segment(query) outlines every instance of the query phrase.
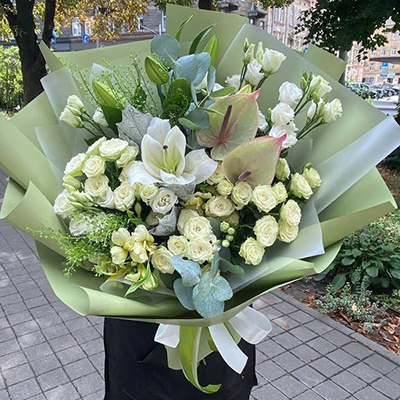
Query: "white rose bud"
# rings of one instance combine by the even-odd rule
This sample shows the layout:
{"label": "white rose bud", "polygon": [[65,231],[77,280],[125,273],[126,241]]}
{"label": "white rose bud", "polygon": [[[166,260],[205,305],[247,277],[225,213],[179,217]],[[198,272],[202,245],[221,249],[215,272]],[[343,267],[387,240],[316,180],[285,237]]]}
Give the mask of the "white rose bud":
{"label": "white rose bud", "polygon": [[109,179],[106,175],[99,175],[92,178],[88,178],[85,182],[84,187],[85,185],[85,192],[92,197],[96,199],[97,198],[103,198],[107,195]]}
{"label": "white rose bud", "polygon": [[283,205],[280,211],[280,219],[288,224],[288,225],[293,226],[297,226],[300,224],[302,215],[301,210],[297,202],[293,200],[289,200],[285,205]]}
{"label": "white rose bud", "polygon": [[328,103],[324,105],[323,121],[326,123],[331,123],[336,122],[339,117],[341,117],[343,111],[342,106],[342,105],[339,99],[334,99],[333,101]]}
{"label": "white rose bud", "polygon": [[64,175],[63,178],[63,186],[67,191],[69,193],[73,192],[82,188],[82,184],[79,180],[75,178],[70,175]]}
{"label": "white rose bud", "polygon": [[252,201],[256,206],[258,210],[266,213],[270,211],[277,206],[277,200],[271,186],[267,185],[259,185],[253,190]]}
{"label": "white rose bud", "polygon": [[253,61],[254,57],[255,44],[250,44],[245,52],[245,53],[243,56],[243,63],[247,65],[248,64]]}
{"label": "white rose bud", "polygon": [[103,112],[101,108],[99,106],[95,111],[92,118],[94,122],[105,128],[109,127],[108,126],[108,124],[106,120]]}
{"label": "white rose bud", "polygon": [[298,103],[301,99],[303,95],[303,92],[296,84],[288,82],[284,82],[280,87],[279,92],[279,102],[288,104],[292,108],[298,104]]}
{"label": "white rose bud", "polygon": [[271,121],[276,125],[284,126],[288,125],[291,121],[293,121],[295,115],[294,111],[292,107],[285,103],[278,103],[272,111],[271,114]]}
{"label": "white rose bud", "polygon": [[120,168],[122,168],[128,164],[132,161],[136,159],[136,158],[139,153],[139,149],[137,145],[133,144],[126,148],[126,150],[121,154],[120,158],[116,161],[116,165]]}
{"label": "white rose bud", "polygon": [[258,61],[254,59],[248,64],[245,79],[248,83],[254,87],[256,87],[264,76],[264,73],[261,71],[260,73],[261,67],[261,65],[257,62]]}
{"label": "white rose bud", "polygon": [[86,155],[84,153],[80,153],[72,158],[66,165],[64,172],[65,175],[69,175],[73,177],[80,176],[82,175],[82,170],[86,159]]}
{"label": "white rose bud", "polygon": [[278,224],[279,228],[278,239],[283,242],[287,243],[291,243],[292,242],[297,238],[299,231],[299,230],[298,226],[292,226],[288,224],[284,221],[280,220]]}
{"label": "white rose bud", "polygon": [[331,86],[330,86],[328,81],[327,81],[319,75],[317,76],[314,75],[311,81],[309,89],[309,95],[311,96],[314,94],[318,95],[319,97],[323,97],[332,90]]}
{"label": "white rose bud", "polygon": [[104,174],[106,166],[105,161],[99,156],[89,156],[89,157],[85,162],[82,172],[89,178]]}
{"label": "white rose bud", "polygon": [[206,204],[206,215],[219,218],[222,217],[227,217],[235,211],[235,207],[232,201],[226,197],[222,196],[217,196],[210,199]]}
{"label": "white rose bud", "polygon": [[308,199],[312,196],[313,192],[312,189],[307,181],[303,176],[298,173],[297,173],[293,175],[292,176],[290,186],[290,190],[293,195],[300,198]]}
{"label": "white rose bud", "polygon": [[312,189],[316,188],[320,186],[321,186],[322,182],[321,178],[318,172],[318,171],[313,168],[307,168],[303,171],[302,175],[307,181]]}
{"label": "white rose bud", "polygon": [[82,119],[78,116],[74,114],[73,110],[70,107],[66,106],[60,115],[60,121],[62,121],[75,128],[83,128],[83,123]]}
{"label": "white rose bud", "polygon": [[269,49],[265,49],[264,55],[263,57],[262,68],[263,70],[266,75],[272,74],[277,72],[281,66],[281,65],[286,58],[286,56],[279,52],[274,50]]}
{"label": "white rose bud", "polygon": [[186,238],[190,240],[192,239],[201,238],[209,239],[212,234],[212,227],[210,222],[207,218],[199,216],[200,217],[191,218],[187,221],[183,229],[183,233]]}
{"label": "white rose bud", "polygon": [[174,255],[182,256],[182,257],[186,255],[188,241],[185,236],[180,236],[174,235],[169,237],[167,244],[168,250]]}
{"label": "white rose bud", "polygon": [[155,213],[164,215],[168,213],[174,206],[178,200],[178,199],[175,193],[168,189],[162,188],[151,200],[149,204],[151,208]]}
{"label": "white rose bud", "polygon": [[239,255],[244,259],[246,264],[251,265],[255,265],[255,266],[260,264],[264,255],[265,251],[264,247],[255,239],[253,237],[249,237],[240,247]]}
{"label": "white rose bud", "polygon": [[242,182],[237,182],[233,188],[231,197],[233,201],[236,205],[236,209],[240,210],[241,209],[249,203],[252,197],[252,188],[250,184],[244,181]]}
{"label": "white rose bud", "polygon": [[203,263],[211,259],[214,251],[213,246],[209,241],[203,238],[194,239],[189,241],[187,247],[186,257],[191,260],[199,263]]}
{"label": "white rose bud", "polygon": [[53,208],[55,213],[63,218],[65,218],[69,216],[74,209],[73,205],[70,203],[67,190],[65,190],[59,194],[55,200],[55,202]]}
{"label": "white rose bud", "polygon": [[258,220],[257,220],[254,228],[254,232],[257,238],[257,241],[264,247],[269,247],[273,245],[276,241],[279,229],[278,228],[278,223],[274,217],[270,216],[265,216]]}
{"label": "white rose bud", "polygon": [[96,203],[101,207],[110,209],[114,209],[115,207],[114,198],[114,194],[110,187],[109,186],[107,192],[104,193],[103,196],[96,199]]}
{"label": "white rose bud", "polygon": [[282,158],[279,158],[277,163],[276,170],[275,174],[277,179],[281,181],[285,181],[289,178],[290,174],[290,168],[288,163],[286,159]]}
{"label": "white rose bud", "polygon": [[232,192],[233,186],[228,180],[224,180],[219,183],[218,184],[216,189],[218,194],[224,196],[229,196]]}
{"label": "white rose bud", "polygon": [[128,182],[122,184],[114,190],[114,198],[115,208],[120,211],[125,211],[130,209],[133,205],[135,201],[135,193],[131,188]]}
{"label": "white rose bud", "polygon": [[225,176],[222,169],[222,164],[220,163],[218,163],[218,165],[216,169],[212,175],[208,178],[206,182],[211,185],[216,185],[220,182],[225,179]]}
{"label": "white rose bud", "polygon": [[74,109],[77,114],[75,115],[80,115],[85,112],[85,107],[83,103],[79,97],[75,95],[72,95],[68,97],[67,102],[67,106],[72,108],[73,109]]}
{"label": "white rose bud", "polygon": [[182,235],[183,233],[184,227],[189,219],[199,217],[199,215],[195,210],[191,209],[182,209],[180,213],[178,219],[177,226],[178,230]]}
{"label": "white rose bud", "polygon": [[126,149],[128,146],[128,142],[125,141],[120,139],[113,138],[104,142],[100,145],[99,150],[101,156],[108,161],[116,161]]}
{"label": "white rose bud", "polygon": [[151,260],[153,267],[161,272],[161,273],[166,274],[173,274],[175,270],[171,263],[171,258],[173,255],[168,249],[163,246],[159,246],[154,252],[152,256]]}
{"label": "white rose bud", "polygon": [[154,184],[149,184],[145,185],[142,185],[139,190],[139,194],[141,199],[145,204],[149,204],[150,200],[151,200],[158,194],[159,190]]}
{"label": "white rose bud", "polygon": [[287,200],[288,195],[287,191],[283,183],[281,182],[279,182],[273,186],[272,189],[274,193],[276,200],[278,204],[283,202]]}
{"label": "white rose bud", "polygon": [[99,139],[90,146],[86,152],[87,155],[100,155],[100,153],[99,149],[102,144],[107,141],[107,139],[106,137],[102,137]]}

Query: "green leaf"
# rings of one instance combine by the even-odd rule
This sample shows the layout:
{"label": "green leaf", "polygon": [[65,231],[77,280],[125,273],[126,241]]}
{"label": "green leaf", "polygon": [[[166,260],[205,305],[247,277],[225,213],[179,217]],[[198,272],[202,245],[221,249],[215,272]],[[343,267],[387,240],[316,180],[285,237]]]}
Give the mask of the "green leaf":
{"label": "green leaf", "polygon": [[232,298],[233,294],[233,292],[228,282],[225,278],[221,276],[218,276],[213,279],[211,287],[211,293],[214,299],[220,301],[226,301]]}
{"label": "green leaf", "polygon": [[201,269],[199,264],[195,262],[188,260],[184,260],[178,256],[172,256],[171,259],[171,263],[175,269],[182,277],[182,282],[184,286],[193,286],[200,282],[201,273]]}
{"label": "green leaf", "polygon": [[122,120],[122,112],[120,109],[111,107],[102,104],[101,108],[103,112],[105,118],[109,126],[113,128],[113,127],[116,128],[116,124],[121,122]]}
{"label": "green leaf", "polygon": [[343,266],[348,266],[354,263],[355,261],[356,260],[352,257],[346,257],[344,258],[343,258],[341,262]]}
{"label": "green leaf", "polygon": [[212,66],[211,65],[208,72],[207,81],[207,90],[209,93],[212,92],[213,89],[215,84],[216,78],[216,69]]}
{"label": "green leaf", "polygon": [[127,291],[124,296],[127,297],[129,294],[134,292],[144,284],[150,279],[152,274],[151,273],[150,262],[147,263],[146,272],[142,279],[139,280],[131,285]]}
{"label": "green leaf", "polygon": [[174,291],[177,297],[180,302],[186,309],[191,310],[195,310],[195,307],[193,303],[193,287],[190,287],[183,285],[183,282],[181,278],[179,278],[175,280],[173,285]]}
{"label": "green leaf", "polygon": [[240,275],[244,275],[245,273],[244,269],[239,265],[235,264],[233,264],[225,259],[221,258],[219,267],[222,273],[223,272],[230,272],[234,274]]}
{"label": "green leaf", "polygon": [[201,41],[211,30],[215,24],[214,24],[204,29],[196,36],[191,45],[189,50],[189,54],[195,54],[198,46]]}
{"label": "green leaf", "polygon": [[390,281],[388,277],[386,276],[381,276],[380,278],[379,276],[379,281],[381,286],[384,288],[388,288],[390,284]]}
{"label": "green leaf", "polygon": [[182,117],[178,119],[178,122],[184,127],[191,130],[197,131],[202,129],[201,127],[195,124],[195,123],[188,119],[183,117]]}
{"label": "green leaf", "polygon": [[215,65],[218,54],[218,40],[216,35],[213,35],[208,42],[205,47],[203,51],[209,53],[211,57],[211,65]]}
{"label": "green leaf", "polygon": [[377,277],[379,273],[379,269],[376,267],[369,267],[365,269],[367,270],[366,271],[369,277],[370,276],[371,278],[375,278]]}
{"label": "green leaf", "polygon": [[235,88],[233,87],[228,86],[215,91],[210,94],[211,97],[214,98],[222,97],[227,96],[235,92]]}
{"label": "green leaf", "polygon": [[361,276],[359,272],[357,271],[353,271],[350,276],[351,278],[351,282],[354,284],[358,283],[361,279]]}
{"label": "green leaf", "polygon": [[178,41],[172,36],[167,34],[163,34],[154,37],[151,42],[151,53],[156,54],[163,63],[167,66],[171,68],[174,66],[175,62],[178,58],[180,53],[180,46]]}
{"label": "green leaf", "polygon": [[358,249],[352,249],[352,254],[354,258],[356,258],[360,256],[361,254],[362,256],[362,251],[361,251]]}
{"label": "green leaf", "polygon": [[163,109],[162,118],[169,118],[171,113],[174,113],[174,115],[179,116],[183,115],[188,109],[190,105],[191,92],[190,85],[185,79],[177,79],[172,82],[170,86],[166,97],[163,103]]}
{"label": "green leaf", "polygon": [[337,290],[341,289],[344,285],[346,281],[346,274],[342,273],[341,273],[337,275],[336,275],[332,281],[332,288],[333,290]]}
{"label": "green leaf", "polygon": [[187,19],[182,22],[177,31],[175,35],[175,38],[178,40],[176,41],[180,41],[180,38],[184,28],[191,20],[193,17],[193,15],[190,15]]}
{"label": "green leaf", "polygon": [[208,128],[210,123],[210,119],[208,114],[204,110],[197,108],[196,108],[187,115],[186,118],[196,125],[199,129],[192,129],[197,131],[199,130],[203,130]]}
{"label": "green leaf", "polygon": [[393,277],[397,279],[400,279],[400,270],[394,269],[390,269],[390,272],[392,276]]}

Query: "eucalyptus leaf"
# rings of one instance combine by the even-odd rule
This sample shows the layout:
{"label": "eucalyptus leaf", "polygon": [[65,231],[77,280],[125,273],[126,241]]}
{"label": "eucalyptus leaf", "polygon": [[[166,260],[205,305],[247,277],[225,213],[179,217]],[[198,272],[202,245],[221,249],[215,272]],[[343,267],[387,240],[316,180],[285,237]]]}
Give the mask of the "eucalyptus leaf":
{"label": "eucalyptus leaf", "polygon": [[165,65],[171,68],[174,66],[174,62],[178,59],[180,52],[180,46],[178,40],[172,36],[167,34],[163,34],[154,37],[151,42],[151,53],[156,54]]}
{"label": "eucalyptus leaf", "polygon": [[212,217],[208,217],[206,218],[210,221],[212,228],[212,230],[215,236],[218,238],[220,237],[222,233],[220,229],[221,222],[217,219]]}
{"label": "eucalyptus leaf", "polygon": [[213,279],[211,287],[211,293],[214,299],[220,301],[226,301],[232,298],[233,294],[233,292],[228,282],[225,278],[221,276],[218,276]]}
{"label": "eucalyptus leaf", "polygon": [[200,282],[201,273],[201,269],[199,264],[195,262],[189,260],[185,260],[178,256],[172,256],[171,259],[171,263],[175,270],[180,274],[182,278],[182,282],[184,286],[193,286]]}
{"label": "eucalyptus leaf", "polygon": [[212,318],[217,316],[223,313],[224,309],[224,302],[215,299],[211,296],[207,296],[205,297],[200,294],[198,289],[199,285],[197,285],[193,291],[193,303],[196,310],[203,318]]}
{"label": "eucalyptus leaf", "polygon": [[212,92],[213,89],[216,81],[216,70],[212,65],[209,69],[207,79],[207,90],[209,93]]}
{"label": "eucalyptus leaf", "polygon": [[209,116],[207,112],[201,109],[197,108],[196,108],[187,115],[186,118],[192,122],[199,129],[192,129],[195,130],[203,130],[208,128],[209,126]]}
{"label": "eucalyptus leaf", "polygon": [[175,280],[173,285],[175,294],[180,302],[186,309],[191,310],[195,310],[195,307],[193,301],[193,287],[190,287],[183,285],[183,282],[181,278],[179,278]]}
{"label": "eucalyptus leaf", "polygon": [[211,286],[214,275],[211,271],[207,271],[202,274],[199,282],[196,287],[198,291],[202,296],[206,297],[211,295]]}
{"label": "eucalyptus leaf", "polygon": [[190,120],[186,118],[182,117],[183,118],[179,118],[178,122],[185,128],[189,129],[190,130],[198,131],[202,129],[201,127],[197,125],[193,122]]}
{"label": "eucalyptus leaf", "polygon": [[239,275],[244,275],[245,273],[244,269],[239,265],[235,264],[233,264],[227,260],[223,258],[221,258],[219,268],[221,271],[222,272],[228,272]]}

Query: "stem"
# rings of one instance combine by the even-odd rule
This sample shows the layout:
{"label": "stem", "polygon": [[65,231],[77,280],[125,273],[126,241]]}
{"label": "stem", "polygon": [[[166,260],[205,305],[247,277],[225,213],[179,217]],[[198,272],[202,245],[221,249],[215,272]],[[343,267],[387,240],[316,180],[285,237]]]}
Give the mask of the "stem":
{"label": "stem", "polygon": [[242,68],[240,82],[239,89],[237,90],[240,90],[242,86],[247,70],[247,63],[246,65],[244,64]]}

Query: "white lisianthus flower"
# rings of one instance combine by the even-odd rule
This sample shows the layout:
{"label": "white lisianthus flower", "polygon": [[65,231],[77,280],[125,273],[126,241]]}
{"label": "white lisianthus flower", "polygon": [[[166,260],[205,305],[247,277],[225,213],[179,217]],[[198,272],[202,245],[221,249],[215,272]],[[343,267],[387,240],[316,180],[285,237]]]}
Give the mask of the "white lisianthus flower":
{"label": "white lisianthus flower", "polygon": [[114,194],[111,188],[109,186],[108,189],[106,193],[103,196],[96,199],[96,204],[97,204],[101,207],[110,209],[114,209],[115,207],[114,198]]}
{"label": "white lisianthus flower", "polygon": [[250,184],[244,181],[242,182],[237,182],[233,188],[232,191],[231,198],[236,205],[236,209],[239,210],[241,209],[249,203],[252,197],[252,188]]}
{"label": "white lisianthus flower", "polygon": [[198,238],[202,238],[209,239],[212,234],[212,227],[210,222],[207,218],[199,216],[200,217],[191,218],[187,221],[183,229],[183,235],[189,240]]}
{"label": "white lisianthus flower", "polygon": [[261,66],[256,59],[254,59],[248,64],[245,79],[248,83],[254,87],[256,87],[264,76],[264,74],[261,70]]}
{"label": "white lisianthus flower", "polygon": [[69,225],[69,230],[72,236],[79,236],[86,235],[94,231],[94,226],[87,220],[86,219],[82,219],[72,218]]}
{"label": "white lisianthus flower", "polygon": [[182,236],[174,235],[169,237],[167,244],[168,250],[174,255],[182,256],[182,257],[186,255],[188,241],[185,236]]}
{"label": "white lisianthus flower", "polygon": [[69,175],[73,177],[74,177],[82,175],[82,171],[86,158],[86,154],[82,153],[79,153],[70,160],[66,165],[64,172],[65,175]]}
{"label": "white lisianthus flower", "polygon": [[307,111],[307,118],[312,119],[313,119],[316,113],[317,109],[317,105],[313,100]]}
{"label": "white lisianthus flower", "polygon": [[149,184],[145,185],[141,185],[140,189],[139,190],[139,194],[141,199],[145,204],[149,204],[150,200],[151,200],[157,195],[159,191],[158,187],[153,184]]}
{"label": "white lisianthus flower", "polygon": [[199,215],[195,210],[191,209],[182,209],[179,215],[177,225],[178,230],[182,235],[186,224],[189,219],[199,217]]}
{"label": "white lisianthus flower", "polygon": [[271,114],[271,121],[276,125],[284,126],[288,125],[291,121],[293,121],[295,114],[293,108],[289,105],[285,103],[278,103],[272,111]]}
{"label": "white lisianthus flower", "polygon": [[288,194],[284,184],[281,182],[277,182],[272,188],[273,191],[277,202],[278,204],[283,202],[287,200]]}
{"label": "white lisianthus flower", "polygon": [[342,105],[339,99],[334,99],[334,100],[328,103],[326,103],[324,107],[323,120],[326,123],[331,123],[337,121],[338,118],[341,117],[343,111],[342,106]]}
{"label": "white lisianthus flower", "polygon": [[279,229],[278,228],[278,223],[273,216],[265,216],[258,220],[257,220],[254,228],[254,232],[256,236],[258,242],[264,247],[269,247],[273,245],[276,241]]}
{"label": "white lisianthus flower", "polygon": [[115,208],[120,211],[126,211],[130,209],[133,205],[135,201],[135,193],[130,186],[128,182],[124,182],[118,187],[114,190],[114,198]]}
{"label": "white lisianthus flower", "polygon": [[[118,178],[118,179],[121,183],[128,182],[129,176],[129,171],[136,161],[132,161],[123,167]],[[135,184],[131,186],[133,187]],[[139,184],[138,181],[137,184]]]}
{"label": "white lisianthus flower", "polygon": [[69,199],[67,190],[65,190],[59,194],[55,200],[55,202],[53,208],[55,213],[63,218],[65,218],[69,216],[74,209],[74,206],[71,204]]}
{"label": "white lisianthus flower", "polygon": [[307,181],[303,176],[298,173],[295,173],[291,178],[290,189],[291,193],[295,196],[300,198],[309,199],[313,193],[312,189]]}
{"label": "white lisianthus flower", "polygon": [[92,178],[96,176],[104,174],[106,166],[105,161],[99,156],[89,156],[87,160],[86,160],[83,168],[82,171],[88,178]]}
{"label": "white lisianthus flower", "polygon": [[100,155],[100,150],[99,152],[100,147],[103,143],[107,141],[107,139],[106,137],[102,137],[99,139],[90,146],[86,152],[87,155]]}
{"label": "white lisianthus flower", "polygon": [[72,205],[73,205],[80,208],[85,207],[91,207],[93,204],[93,200],[92,196],[84,192],[76,191],[75,191],[68,194],[68,198]]}
{"label": "white lisianthus flower", "polygon": [[211,259],[213,255],[213,250],[214,252],[213,246],[209,241],[203,238],[198,238],[189,241],[187,245],[186,257],[191,260],[199,263],[203,263]]}
{"label": "white lisianthus flower", "polygon": [[285,55],[277,51],[269,49],[265,49],[263,57],[262,68],[262,69],[266,75],[274,74],[278,71],[286,57]]}
{"label": "white lisianthus flower", "polygon": [[79,190],[82,188],[82,184],[79,180],[75,178],[70,175],[64,175],[63,178],[63,187],[70,193],[74,191]]}
{"label": "white lisianthus flower", "polygon": [[277,206],[277,200],[271,186],[267,185],[259,185],[253,190],[252,199],[253,203],[255,204],[258,210],[266,213],[270,211]]}
{"label": "white lisianthus flower", "polygon": [[108,187],[109,180],[107,176],[105,175],[98,175],[92,178],[88,178],[85,182],[84,187],[85,185],[85,192],[95,199],[98,198],[103,198],[106,196],[109,186]]}
{"label": "white lisianthus flower", "polygon": [[218,194],[222,196],[228,196],[232,193],[233,185],[228,180],[224,179],[223,181],[219,182],[216,188]]}
{"label": "white lisianthus flower", "polygon": [[292,108],[296,106],[301,99],[303,95],[303,92],[296,84],[288,82],[284,82],[280,87],[279,92],[279,102],[288,104]]}
{"label": "white lisianthus flower", "polygon": [[208,178],[206,182],[211,185],[216,185],[225,179],[226,179],[225,175],[222,168],[222,163],[218,163],[218,164],[215,170],[212,175]]}
{"label": "white lisianthus flower", "polygon": [[102,143],[99,148],[100,155],[106,160],[109,161],[116,161],[128,147],[128,142],[125,141],[120,139],[114,138],[113,138]]}
{"label": "white lisianthus flower", "polygon": [[235,211],[235,206],[233,202],[228,198],[224,196],[217,196],[210,199],[206,204],[205,212],[207,216],[218,217],[216,218],[227,217]]}
{"label": "white lisianthus flower", "polygon": [[95,111],[92,118],[94,122],[98,124],[103,127],[107,128],[109,126],[102,110],[99,106]]}
{"label": "white lisianthus flower", "polygon": [[261,112],[259,109],[258,114],[258,129],[262,131],[264,131],[268,128],[268,124],[265,117]]}
{"label": "white lisianthus flower", "polygon": [[289,165],[286,159],[282,158],[279,158],[277,163],[275,175],[278,180],[282,181],[286,181],[289,177],[291,172],[290,169]]}
{"label": "white lisianthus flower", "polygon": [[61,113],[59,118],[61,122],[62,121],[75,128],[83,128],[83,123],[82,119],[78,116],[74,114],[74,110],[72,109],[68,106],[67,105]]}
{"label": "white lisianthus flower", "polygon": [[302,175],[307,181],[312,189],[316,188],[320,186],[321,186],[322,182],[321,178],[318,172],[318,171],[313,168],[307,168],[303,171]]}
{"label": "white lisianthus flower", "polygon": [[149,257],[154,251],[156,246],[154,244],[154,238],[148,231],[144,225],[140,225],[135,228],[135,231],[131,234],[134,241],[133,248],[130,252],[131,257],[133,261],[139,263],[143,263],[147,261]]}
{"label": "white lisianthus flower", "polygon": [[171,263],[171,258],[173,255],[168,249],[163,246],[159,246],[154,252],[152,256],[151,260],[153,267],[161,272],[161,273],[166,274],[173,274],[175,270]]}
{"label": "white lisianthus flower", "polygon": [[302,215],[301,210],[297,202],[293,200],[288,200],[288,202],[282,206],[282,207],[280,211],[280,219],[288,224],[288,225],[293,226],[297,226],[300,224]]}
{"label": "white lisianthus flower", "polygon": [[138,146],[134,143],[126,148],[126,149],[116,161],[116,163],[117,167],[122,168],[126,166],[127,164],[136,159],[137,155],[139,154],[139,150]]}
{"label": "white lisianthus flower", "polygon": [[251,265],[255,265],[255,266],[260,264],[264,255],[265,251],[264,247],[255,239],[252,237],[248,237],[246,241],[241,244],[239,254],[245,261],[246,264]]}
{"label": "white lisianthus flower", "polygon": [[234,87],[237,92],[239,90],[240,82],[240,76],[239,74],[235,74],[230,77],[228,77],[225,81],[228,86],[233,87]]}
{"label": "white lisianthus flower", "polygon": [[282,148],[287,149],[285,148],[289,148],[293,146],[297,143],[298,139],[297,140],[296,132],[290,127],[293,126],[292,122],[291,124],[283,126],[278,125],[274,125],[268,135],[272,137],[278,138],[282,137],[286,135],[286,137],[282,144]]}
{"label": "white lisianthus flower", "polygon": [[77,115],[81,115],[84,111],[85,113],[85,107],[83,103],[79,97],[75,95],[70,95],[67,100],[67,106],[70,107],[75,110],[76,114]]}
{"label": "white lisianthus flower", "polygon": [[150,200],[149,204],[151,208],[155,213],[164,215],[168,213],[174,206],[177,203],[178,199],[175,193],[169,189],[161,188],[155,196]]}
{"label": "white lisianthus flower", "polygon": [[311,96],[316,93],[319,97],[323,97],[331,91],[332,89],[328,81],[323,78],[321,75],[316,76],[314,74],[310,84],[309,91],[309,95]]}
{"label": "white lisianthus flower", "polygon": [[292,226],[288,224],[284,221],[280,220],[278,224],[279,228],[278,239],[283,242],[287,243],[291,243],[292,242],[297,238],[299,231],[299,230],[298,226]]}

